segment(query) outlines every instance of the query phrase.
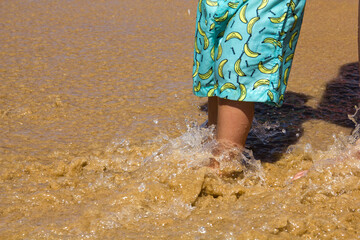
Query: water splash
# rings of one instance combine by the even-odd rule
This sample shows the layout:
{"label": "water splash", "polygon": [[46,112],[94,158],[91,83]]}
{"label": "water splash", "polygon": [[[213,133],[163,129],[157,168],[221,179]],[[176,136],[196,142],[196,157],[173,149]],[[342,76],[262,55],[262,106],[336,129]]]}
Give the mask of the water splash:
{"label": "water splash", "polygon": [[[309,170],[307,171],[311,188],[320,191],[324,191],[328,194],[335,196],[340,195],[346,190],[339,190],[342,189],[352,189],[354,186],[356,189],[359,183],[353,184],[353,187],[348,187],[345,183],[352,179],[352,181],[358,182],[358,178],[360,175],[360,125],[356,120],[360,107],[355,107],[356,110],[354,114],[348,115],[349,119],[353,121],[355,125],[355,127],[350,136],[344,136],[343,134],[333,135],[334,143],[328,147],[327,151],[310,152],[313,156],[313,164]],[[334,188],[338,189],[334,192]]]}
{"label": "water splash", "polygon": [[280,123],[276,122],[274,123],[266,122],[262,124],[261,124],[254,118],[252,123],[252,127],[249,134],[253,134],[252,133],[259,139],[260,139],[263,144],[268,144],[270,138],[276,135],[280,132],[284,133],[285,135],[286,131],[285,129],[279,129],[280,127]]}
{"label": "water splash", "polygon": [[[353,123],[354,121],[355,126],[354,130],[352,132],[351,136],[350,136],[348,141],[352,144],[354,144],[359,138],[360,140],[360,123],[357,122],[356,117],[359,119],[360,119],[360,103],[358,108],[358,106],[355,106],[355,113],[351,115],[349,113],[348,117]],[[359,113],[359,116],[356,115]]]}
{"label": "water splash", "polygon": [[[214,155],[214,149],[218,148],[219,144],[216,140],[213,126],[206,128],[201,125],[200,126],[196,123],[187,123],[187,130],[180,136],[174,139],[169,139],[168,142],[155,151],[149,156],[145,158],[142,164],[143,165],[149,164],[151,162],[161,162],[164,164],[167,162],[176,162],[179,170],[200,168],[209,165],[209,160],[212,158],[216,158],[220,163],[220,170],[235,171],[243,171],[248,174],[251,172],[256,172],[262,181],[264,178],[260,161],[255,159],[251,150],[246,148],[242,153],[237,154],[237,157],[233,158],[229,158],[229,152],[238,152],[238,149],[230,149],[219,155]],[[264,125],[258,124],[257,130],[258,129],[272,128],[265,123]]]}

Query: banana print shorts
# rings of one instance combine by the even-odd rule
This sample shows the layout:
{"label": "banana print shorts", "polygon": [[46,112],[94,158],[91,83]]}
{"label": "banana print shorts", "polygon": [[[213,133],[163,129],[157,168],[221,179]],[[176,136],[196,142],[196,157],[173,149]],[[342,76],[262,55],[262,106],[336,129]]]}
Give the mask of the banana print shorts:
{"label": "banana print shorts", "polygon": [[199,0],[196,25],[193,76],[193,91],[195,95],[202,97],[217,96],[221,98],[238,101],[261,102],[277,106],[281,106],[284,100],[284,94],[287,84],[295,49],[299,36],[303,15],[306,0]]}

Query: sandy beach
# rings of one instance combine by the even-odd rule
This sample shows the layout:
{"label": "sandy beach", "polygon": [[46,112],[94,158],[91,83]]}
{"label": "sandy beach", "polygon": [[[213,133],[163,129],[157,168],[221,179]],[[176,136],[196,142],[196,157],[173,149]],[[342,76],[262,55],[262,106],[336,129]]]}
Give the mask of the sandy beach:
{"label": "sandy beach", "polygon": [[[220,166],[230,173],[221,177],[205,165],[215,144],[211,130],[196,127],[206,119],[206,100],[193,96],[191,75],[197,1],[181,1],[133,0],[124,1],[108,0],[83,1],[14,0],[0,3],[0,239],[358,239],[360,230],[360,144],[349,144],[348,138],[355,125],[348,117],[360,101],[357,36],[358,2],[354,0],[308,0],[301,34],[295,55],[284,106],[278,109],[258,104],[255,113],[256,122],[247,143],[254,156],[248,155],[244,166],[240,160]],[[292,182],[292,177],[301,170],[310,170],[307,176]]]}

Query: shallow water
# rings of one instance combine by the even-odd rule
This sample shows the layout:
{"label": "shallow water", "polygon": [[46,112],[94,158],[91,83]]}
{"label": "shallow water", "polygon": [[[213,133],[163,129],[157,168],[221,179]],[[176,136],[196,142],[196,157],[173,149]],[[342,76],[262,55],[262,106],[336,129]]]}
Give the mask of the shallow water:
{"label": "shallow water", "polygon": [[[331,0],[309,1],[284,106],[278,110],[261,104],[256,107],[256,121],[247,143],[253,154],[246,153],[246,158],[221,163],[222,174],[205,166],[216,143],[211,129],[201,129],[197,126],[206,118],[206,100],[195,98],[191,93],[191,76],[193,37],[196,1],[83,1],[14,0],[0,2],[0,133],[0,238],[5,239],[280,239],[360,239],[360,144],[349,144],[348,137],[355,125],[346,115],[356,112],[354,106],[360,102],[360,95],[356,48],[356,0],[340,2]],[[297,172],[309,169],[309,174],[297,180],[291,179]]]}

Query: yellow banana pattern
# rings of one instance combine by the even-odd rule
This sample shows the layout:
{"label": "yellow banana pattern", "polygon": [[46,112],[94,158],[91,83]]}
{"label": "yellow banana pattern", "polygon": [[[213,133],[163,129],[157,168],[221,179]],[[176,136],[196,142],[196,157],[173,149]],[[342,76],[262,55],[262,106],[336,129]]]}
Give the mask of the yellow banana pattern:
{"label": "yellow banana pattern", "polygon": [[257,81],[256,81],[253,86],[253,90],[259,87],[260,86],[264,85],[268,85],[270,84],[270,80],[266,79],[261,79]]}
{"label": "yellow banana pattern", "polygon": [[285,64],[286,63],[293,59],[294,55],[293,53],[288,56],[287,57],[285,60]]}
{"label": "yellow banana pattern", "polygon": [[244,84],[239,84],[240,91],[240,95],[239,99],[236,100],[241,101],[242,101],[246,98],[247,94],[247,90]]}
{"label": "yellow banana pattern", "polygon": [[287,13],[285,13],[281,16],[276,18],[274,17],[270,17],[270,21],[274,23],[282,23],[285,19],[287,15]]}
{"label": "yellow banana pattern", "polygon": [[213,88],[210,89],[207,93],[207,97],[211,97],[214,96],[215,90],[217,90],[218,86],[218,83],[215,83],[213,87]]}
{"label": "yellow banana pattern", "polygon": [[224,36],[225,32],[226,31],[224,31],[220,32],[217,36],[217,38],[222,38]]}
{"label": "yellow banana pattern", "polygon": [[247,31],[250,36],[252,34],[252,30],[255,24],[260,18],[259,17],[256,17],[252,18],[249,22],[247,26]]}
{"label": "yellow banana pattern", "polygon": [[239,3],[229,2],[228,5],[231,9],[232,8],[236,9],[238,7]]}
{"label": "yellow banana pattern", "polygon": [[290,39],[289,44],[290,49],[292,49],[293,45],[293,42],[295,38],[298,33],[299,32],[295,32],[295,34],[294,32]]}
{"label": "yellow banana pattern", "polygon": [[275,46],[282,47],[282,46],[281,42],[271,37],[267,38],[266,37],[263,41],[263,43],[269,43]]}
{"label": "yellow banana pattern", "polygon": [[234,69],[237,74],[241,77],[246,76],[246,74],[242,71],[240,66],[241,62],[241,58],[239,58],[235,63]]}
{"label": "yellow banana pattern", "polygon": [[295,13],[293,17],[294,17],[294,22],[292,28],[290,30],[291,33],[295,28],[297,24],[298,17]]}
{"label": "yellow banana pattern", "polygon": [[288,75],[289,73],[289,68],[286,68],[284,75],[284,77],[283,81],[285,86],[287,86]]}
{"label": "yellow banana pattern", "polygon": [[216,6],[218,6],[218,2],[216,1],[206,0],[206,4],[213,7]]}
{"label": "yellow banana pattern", "polygon": [[192,76],[193,78],[197,76],[200,64],[199,61],[196,60],[196,67],[195,71],[194,71]]}
{"label": "yellow banana pattern", "polygon": [[202,29],[200,25],[200,22],[198,22],[198,31],[201,36],[203,36],[204,42],[204,50],[205,50],[207,49],[209,45],[209,41],[207,36],[203,30]]}
{"label": "yellow banana pattern", "polygon": [[244,46],[244,50],[245,54],[249,57],[254,58],[258,57],[260,54],[256,52],[254,52],[251,50],[250,49],[248,45],[248,44],[247,42]]}
{"label": "yellow banana pattern", "polygon": [[238,32],[232,32],[228,34],[226,38],[225,42],[230,40],[231,39],[235,38],[241,40],[242,40],[242,37],[240,33]]}
{"label": "yellow banana pattern", "polygon": [[270,69],[265,67],[263,64],[263,62],[259,62],[258,67],[258,68],[260,71],[261,72],[267,74],[272,74],[277,72],[279,68],[279,64],[277,64]]}
{"label": "yellow banana pattern", "polygon": [[274,95],[269,89],[267,93],[267,94],[269,97],[272,102],[274,98]]}
{"label": "yellow banana pattern", "polygon": [[277,84],[276,90],[280,90],[279,89],[281,86],[281,78],[282,78],[280,74],[278,80],[278,86]]}
{"label": "yellow banana pattern", "polygon": [[217,22],[221,22],[225,21],[228,17],[229,13],[229,11],[225,11],[227,12],[222,16],[220,17],[216,17],[213,19]]}
{"label": "yellow banana pattern", "polygon": [[213,70],[211,67],[206,73],[202,74],[198,73],[198,75],[202,80],[206,80],[206,79],[210,78],[211,74],[212,76]]}
{"label": "yellow banana pattern", "polygon": [[279,55],[278,56],[278,60],[279,58],[280,62],[283,62],[283,56]]}
{"label": "yellow banana pattern", "polygon": [[229,83],[225,83],[224,86],[223,84],[220,90],[221,93],[224,91],[228,89],[231,89],[236,90],[237,87],[232,83],[228,82]]}
{"label": "yellow banana pattern", "polygon": [[201,88],[201,82],[199,82],[197,86],[194,87],[194,91],[197,92],[199,92]]}
{"label": "yellow banana pattern", "polygon": [[218,47],[218,52],[216,60],[219,60],[221,58],[222,54],[222,47],[220,43]]}
{"label": "yellow banana pattern", "polygon": [[198,7],[194,51],[193,78],[193,91],[195,95],[203,97],[217,96],[223,98],[238,101],[264,102],[272,105],[279,106],[283,103],[285,90],[288,83],[292,62],[300,31],[305,3],[306,0],[281,0],[276,1],[264,0],[198,0]]}
{"label": "yellow banana pattern", "polygon": [[260,5],[257,9],[260,10],[266,7],[268,3],[269,0],[262,0],[261,4]]}
{"label": "yellow banana pattern", "polygon": [[211,54],[210,52],[211,58],[214,62],[215,60],[215,46],[214,45],[212,49],[211,50]]}
{"label": "yellow banana pattern", "polygon": [[195,49],[196,53],[200,54],[201,52],[198,47],[197,42],[197,38],[195,38]]}
{"label": "yellow banana pattern", "polygon": [[218,75],[222,78],[224,78],[223,69],[224,65],[229,61],[226,59],[225,59],[221,61],[218,67]]}
{"label": "yellow banana pattern", "polygon": [[295,4],[293,0],[291,0],[290,3],[287,4],[287,6],[291,8],[292,12],[296,11],[295,10],[296,5]]}
{"label": "yellow banana pattern", "polygon": [[244,23],[246,23],[244,24],[248,23],[248,21],[246,17],[246,12],[247,4],[243,6],[240,11],[239,16],[240,20]]}

